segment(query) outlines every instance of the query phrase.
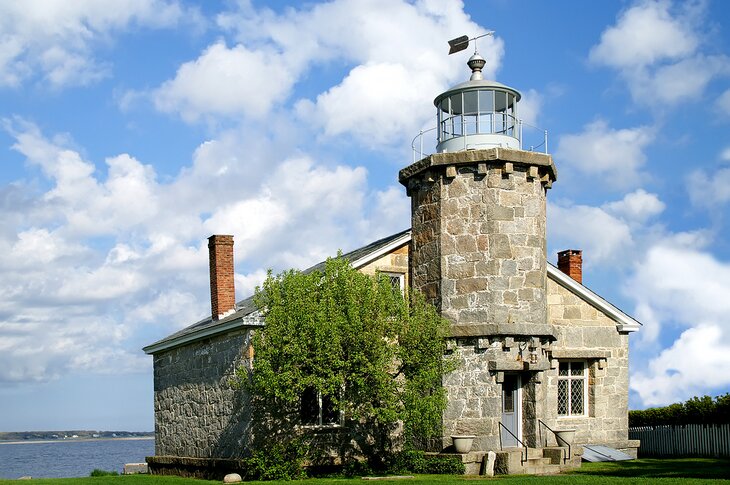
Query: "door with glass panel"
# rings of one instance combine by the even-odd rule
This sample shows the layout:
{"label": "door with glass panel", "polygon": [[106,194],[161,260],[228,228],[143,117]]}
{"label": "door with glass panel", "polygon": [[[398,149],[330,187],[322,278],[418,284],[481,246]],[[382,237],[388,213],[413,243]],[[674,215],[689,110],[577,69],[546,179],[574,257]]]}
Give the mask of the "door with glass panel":
{"label": "door with glass panel", "polygon": [[521,438],[521,417],[520,394],[521,380],[519,374],[509,374],[505,373],[502,385],[502,424],[509,432],[502,429],[502,447],[514,447],[518,446],[517,438]]}

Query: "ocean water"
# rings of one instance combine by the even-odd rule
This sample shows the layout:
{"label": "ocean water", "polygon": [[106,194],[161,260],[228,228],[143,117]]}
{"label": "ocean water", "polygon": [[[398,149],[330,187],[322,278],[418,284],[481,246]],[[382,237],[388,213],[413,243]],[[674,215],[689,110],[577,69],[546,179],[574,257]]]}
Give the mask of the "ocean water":
{"label": "ocean water", "polygon": [[122,472],[124,464],[145,462],[144,457],[154,455],[154,439],[102,439],[98,440],[72,440],[46,442],[0,443],[0,478],[15,479],[25,475],[35,478],[65,478],[89,476],[93,469]]}

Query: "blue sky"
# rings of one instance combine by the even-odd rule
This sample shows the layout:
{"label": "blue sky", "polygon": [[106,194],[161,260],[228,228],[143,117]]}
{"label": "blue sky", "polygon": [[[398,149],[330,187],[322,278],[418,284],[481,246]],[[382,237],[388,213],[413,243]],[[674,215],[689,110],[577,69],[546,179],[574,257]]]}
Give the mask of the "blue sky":
{"label": "blue sky", "polygon": [[549,194],[548,248],[552,262],[558,249],[584,249],[584,283],[645,324],[631,339],[631,407],[640,408],[730,391],[730,232],[726,215],[730,204],[730,9],[725,1],[513,2],[505,0],[433,1],[368,0],[319,3],[237,1],[193,3],[173,0],[1,1],[0,6],[0,389],[0,430],[47,429],[153,429],[151,359],[140,348],[205,316],[210,311],[206,237],[213,233],[235,234],[237,297],[244,298],[263,279],[266,269],[301,268],[409,226],[409,204],[396,172],[411,162],[410,140],[421,130],[435,125],[434,96],[467,78],[468,51],[447,57],[447,39],[497,31],[477,44],[487,63],[484,74],[523,92],[520,114],[531,124],[549,131],[549,146],[560,175]]}

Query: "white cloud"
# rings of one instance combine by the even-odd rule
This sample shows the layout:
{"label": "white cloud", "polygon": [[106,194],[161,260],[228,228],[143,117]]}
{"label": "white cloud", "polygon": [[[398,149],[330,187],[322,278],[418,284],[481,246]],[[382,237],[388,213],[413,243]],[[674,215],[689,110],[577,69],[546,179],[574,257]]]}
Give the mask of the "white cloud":
{"label": "white cloud", "polygon": [[727,147],[722,151],[720,155],[720,159],[724,161],[730,161],[730,147]]}
{"label": "white cloud", "polygon": [[233,233],[236,239],[238,298],[246,297],[263,278],[267,269],[304,268],[333,254],[339,247],[347,251],[375,237],[371,230],[389,231],[409,206],[396,189],[370,191],[365,168],[320,163],[302,154],[292,155],[290,149],[269,138],[233,130],[200,145],[191,164],[167,181],[159,181],[153,168],[126,154],[105,158],[106,170],[101,170],[70,146],[69,136],[45,137],[35,125],[19,120],[4,122],[7,131],[15,140],[14,149],[25,157],[27,165],[38,167],[45,191],[17,181],[19,198],[9,186],[6,197],[0,198],[0,273],[0,335],[0,381],[47,380],[72,371],[109,372],[136,372],[149,366],[138,347],[187,325],[208,313],[207,247],[205,238],[212,233]]}
{"label": "white cloud", "polygon": [[724,115],[730,117],[730,89],[727,89],[719,96],[716,102],[716,106],[719,111]]}
{"label": "white cloud", "polygon": [[690,25],[682,19],[673,17],[670,11],[671,3],[667,1],[642,1],[623,12],[619,17],[615,26],[610,27],[602,33],[600,43],[592,48],[590,54],[591,61],[619,68],[638,67],[653,64],[660,61],[680,59],[694,53],[698,46],[699,42]]}
{"label": "white cloud", "polygon": [[84,85],[94,82],[108,74],[108,67],[94,58],[93,49],[99,44],[108,42],[110,34],[127,29],[132,25],[156,28],[171,26],[183,20],[190,22],[200,21],[195,9],[185,9],[173,0],[121,0],[113,2],[99,2],[92,0],[82,0],[71,2],[59,0],[28,0],[21,2],[0,2],[0,30],[3,34],[0,40],[0,86],[16,87],[36,74],[46,83],[55,88],[60,88],[71,85]]}
{"label": "white cloud", "polygon": [[198,59],[184,64],[179,68],[174,79],[166,82],[153,93],[156,108],[165,112],[178,113],[186,121],[193,122],[206,115],[215,115],[260,118],[267,114],[273,105],[283,103],[287,98],[294,81],[293,74],[287,69],[285,61],[281,56],[269,51],[252,51],[241,45],[229,49],[224,43],[216,43],[207,48]]}
{"label": "white cloud", "polygon": [[708,173],[702,170],[697,170],[690,173],[687,180],[689,193],[692,204],[698,207],[704,207],[709,208],[724,204],[730,201],[730,167],[716,168],[713,173]]}
{"label": "white cloud", "polygon": [[687,330],[668,348],[664,350],[655,358],[650,361],[648,368],[637,371],[631,374],[630,386],[632,390],[638,393],[645,406],[659,406],[684,401],[693,396],[714,393],[730,385],[730,342],[728,342],[728,329],[713,325],[702,325]]}
{"label": "white cloud", "polygon": [[727,316],[730,311],[730,301],[727,297],[730,292],[730,263],[720,261],[711,255],[688,245],[672,240],[659,243],[650,248],[637,265],[636,272],[629,285],[632,294],[636,295],[637,301],[648,302],[662,319],[672,319],[687,325],[695,325],[701,323],[725,322],[730,325]]}
{"label": "white cloud", "polygon": [[657,241],[641,257],[636,259],[635,272],[625,286],[625,293],[636,302],[636,315],[645,325],[642,331],[642,346],[667,340],[664,336],[672,329],[681,329],[681,335],[657,355],[646,357],[647,365],[631,373],[631,388],[639,394],[644,405],[663,405],[684,400],[695,395],[715,392],[730,384],[730,320],[726,317],[730,312],[730,262],[719,259],[702,249],[707,241],[702,235],[687,233]]}
{"label": "white cloud", "polygon": [[591,49],[589,59],[595,64],[608,66],[617,69],[627,84],[634,101],[660,109],[694,99],[699,99],[709,82],[716,77],[730,74],[730,59],[723,55],[706,55],[701,52],[702,42],[702,28],[707,22],[705,9],[702,3],[692,3],[674,7],[671,1],[644,0],[638,2],[620,14],[615,25],[608,28],[602,33],[600,42]]}
{"label": "white cloud", "polygon": [[543,96],[534,89],[530,89],[523,93],[522,92],[522,97],[518,105],[519,110],[518,115],[523,122],[529,125],[538,126],[538,118],[543,102]]}
{"label": "white cloud", "polygon": [[402,64],[390,64],[374,63],[355,67],[340,84],[319,95],[314,103],[308,100],[301,101],[296,108],[301,119],[308,122],[314,121],[323,126],[324,135],[332,137],[348,133],[372,147],[408,139],[417,133],[424,120],[433,114],[433,108],[428,98],[433,97],[429,93],[439,92],[439,87],[430,76],[415,76]]}
{"label": "white cloud", "polygon": [[[346,71],[340,82],[322,88],[311,98],[294,100],[301,125],[322,128],[325,137],[337,137],[348,134],[372,148],[414,136],[425,123],[434,124],[432,101],[434,95],[456,81],[466,80],[465,56],[446,56],[446,39],[458,32],[480,33],[486,30],[471,21],[460,4],[428,1],[416,2],[374,0],[366,1],[339,0],[300,9],[288,9],[280,14],[266,8],[256,9],[245,1],[236,10],[218,15],[218,24],[235,35],[239,44],[222,56],[221,47],[211,46],[197,61],[183,65],[175,79],[167,82],[156,93],[156,106],[163,111],[178,112],[189,122],[208,114],[239,114],[262,116],[279,103],[285,102],[290,89],[311,70],[322,64],[335,63]],[[479,51],[487,58],[486,77],[493,77],[500,65],[503,52],[503,41],[489,37],[479,40]],[[227,78],[214,74],[229,69],[233,51],[246,54],[246,62],[261,68],[251,68],[242,62],[239,72]],[[218,89],[200,90],[201,86],[213,86]]]}
{"label": "white cloud", "polygon": [[586,262],[590,264],[605,264],[619,259],[621,254],[633,247],[634,242],[629,225],[620,219],[610,214],[602,208],[583,205],[564,205],[548,202],[548,238],[552,246],[556,246],[561,248],[570,247],[582,248],[587,256]]}
{"label": "white cloud", "polygon": [[[691,172],[687,178],[687,187],[692,204],[697,207],[710,208],[727,203],[730,199],[730,167],[726,166],[719,166],[712,172],[706,170],[698,169]],[[718,158],[724,162],[730,161],[730,147],[723,149]]]}
{"label": "white cloud", "polygon": [[627,129],[611,129],[604,120],[599,120],[586,125],[582,133],[562,135],[559,139],[555,157],[573,169],[587,174],[603,176],[606,184],[612,187],[627,187],[638,184],[642,176],[641,170],[646,161],[646,156],[642,150],[654,140],[654,130],[645,126]]}
{"label": "white cloud", "polygon": [[645,224],[647,220],[660,214],[666,207],[656,194],[648,193],[644,189],[640,189],[628,194],[621,200],[608,203],[603,206],[606,211],[617,216],[630,223],[637,224]]}

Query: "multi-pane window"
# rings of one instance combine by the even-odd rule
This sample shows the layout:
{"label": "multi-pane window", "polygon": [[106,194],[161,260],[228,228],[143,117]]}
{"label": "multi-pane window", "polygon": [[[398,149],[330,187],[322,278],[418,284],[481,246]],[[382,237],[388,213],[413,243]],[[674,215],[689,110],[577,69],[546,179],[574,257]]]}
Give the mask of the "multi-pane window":
{"label": "multi-pane window", "polygon": [[340,413],[336,408],[333,401],[329,396],[323,395],[315,389],[310,387],[302,393],[301,400],[300,418],[302,424],[312,426],[332,426],[340,424]]}
{"label": "multi-pane window", "polygon": [[392,286],[396,289],[402,292],[404,291],[404,273],[396,273],[384,272],[383,274],[388,278]]}
{"label": "multi-pane window", "polygon": [[587,367],[585,362],[581,361],[567,361],[559,363],[558,382],[558,416],[582,416],[586,414],[587,374]]}

